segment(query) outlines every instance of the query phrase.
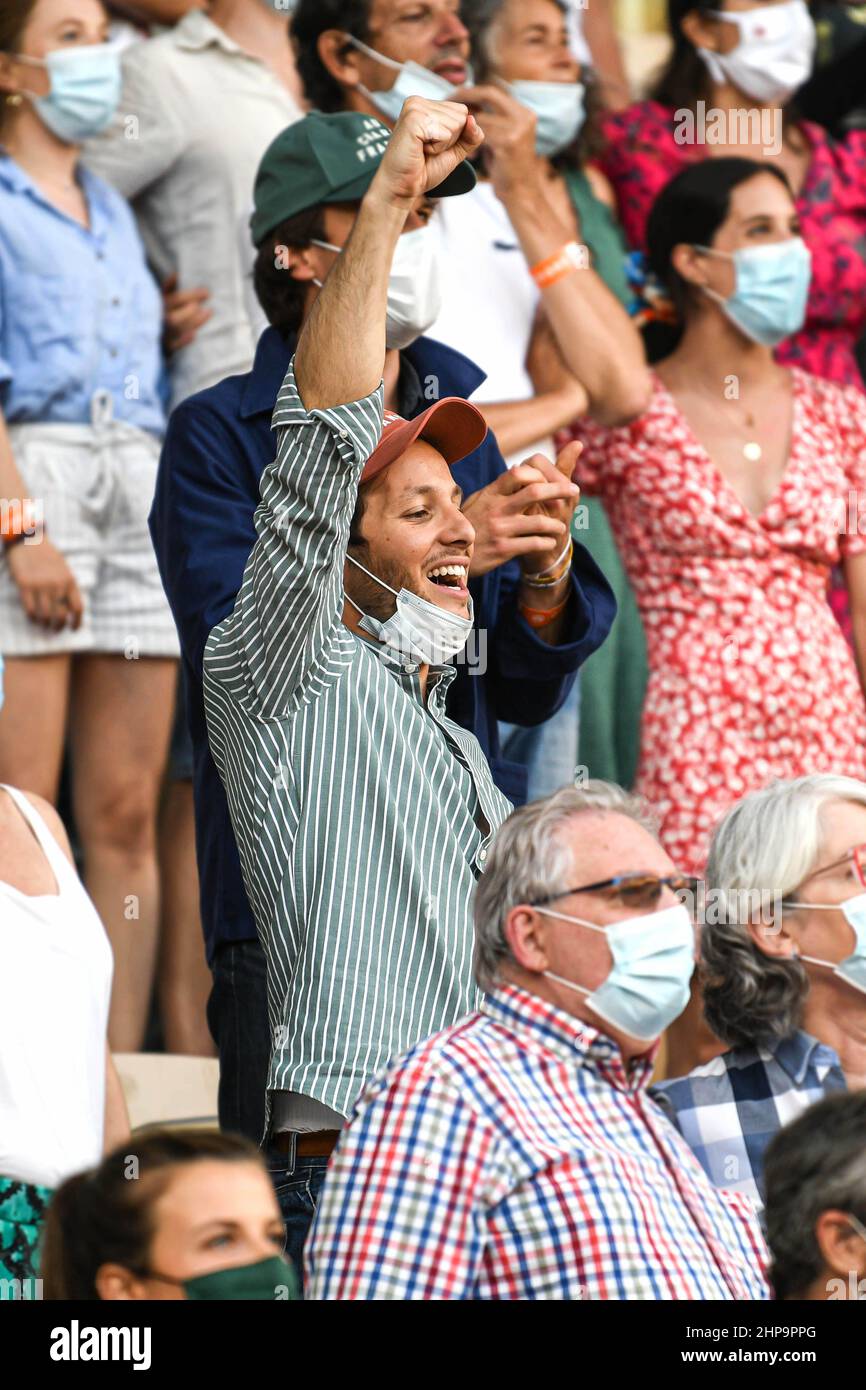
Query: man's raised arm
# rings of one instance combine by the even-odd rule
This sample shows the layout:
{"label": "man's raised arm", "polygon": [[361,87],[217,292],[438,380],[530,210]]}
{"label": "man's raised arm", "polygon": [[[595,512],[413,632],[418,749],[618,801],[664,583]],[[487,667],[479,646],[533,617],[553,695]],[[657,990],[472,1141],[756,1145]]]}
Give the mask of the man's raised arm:
{"label": "man's raised arm", "polygon": [[483,136],[474,118],[462,104],[411,97],[406,101],[380,166],[363,201],[354,228],[313,307],[299,340],[295,362],[296,385],[306,410],[323,409],[364,398],[376,389],[382,376],[385,353],[385,332],[388,280],[395,248],[408,216],[418,198],[444,181],[482,142]]}
{"label": "man's raised arm", "polygon": [[254,518],[257,535],[233,612],[208,637],[204,664],[210,680],[273,716],[334,677],[351,656],[352,644],[343,623],[343,573],[350,526],[363,466],[379,441],[382,425],[382,390],[388,279],[396,241],[417,198],[442,183],[482,141],[482,134],[464,106],[412,98],[407,102],[363,202],[351,234],[314,303],[277,400],[272,422],[276,435],[276,457],[261,476],[261,503]]}

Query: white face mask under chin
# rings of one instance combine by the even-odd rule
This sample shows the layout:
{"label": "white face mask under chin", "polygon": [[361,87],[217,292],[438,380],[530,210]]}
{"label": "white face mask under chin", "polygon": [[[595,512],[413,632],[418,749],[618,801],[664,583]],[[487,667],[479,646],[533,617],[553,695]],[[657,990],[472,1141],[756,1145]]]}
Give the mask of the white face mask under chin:
{"label": "white face mask under chin", "polygon": [[[386,319],[386,349],[402,350],[428,331],[439,315],[443,298],[443,290],[439,236],[431,226],[421,226],[400,236],[395,247],[388,283]],[[312,244],[339,254],[342,249],[324,241],[313,238]],[[322,282],[315,278],[313,282],[321,289]]]}
{"label": "white face mask under chin", "polygon": [[[400,116],[404,102],[411,96],[418,96],[430,100],[449,100],[456,89],[451,82],[412,60],[400,63],[379,53],[351,35],[346,34],[349,43],[368,57],[398,74],[391,88],[386,90],[373,91],[359,83],[359,89],[387,120],[396,122]],[[471,66],[467,62],[464,86],[474,85],[474,76]]]}
{"label": "white face mask under chin", "polygon": [[465,618],[444,609],[403,588],[398,592],[348,554],[347,559],[375,582],[396,596],[396,612],[384,621],[367,614],[346,594],[346,599],[362,617],[361,628],[383,642],[396,656],[429,665],[444,665],[463,648],[473,627],[473,603],[471,595],[468,600],[469,616]]}

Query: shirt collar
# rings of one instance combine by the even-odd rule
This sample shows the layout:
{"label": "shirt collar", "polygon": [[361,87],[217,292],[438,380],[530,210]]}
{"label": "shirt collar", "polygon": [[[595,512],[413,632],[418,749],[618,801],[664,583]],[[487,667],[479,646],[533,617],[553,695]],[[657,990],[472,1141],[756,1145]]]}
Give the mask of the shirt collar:
{"label": "shirt collar", "polygon": [[804,1031],[799,1030],[779,1043],[774,1052],[775,1059],[798,1087],[802,1086],[810,1068],[820,1064],[838,1068],[841,1064],[835,1051]]}
{"label": "shirt collar", "polygon": [[[260,413],[272,414],[277,396],[297,345],[298,334],[294,333],[285,336],[270,325],[261,335],[257,345],[254,362],[242,395],[240,414],[244,419]],[[398,387],[399,413],[408,419],[413,418],[424,407],[423,390],[416,367],[405,353],[401,353]]]}
{"label": "shirt collar", "polygon": [[486,374],[473,362],[458,351],[429,337],[423,336],[413,342],[401,355],[411,363],[422,383],[430,376],[437,378],[437,394],[440,398],[453,395],[469,399],[486,379]]}
{"label": "shirt collar", "polygon": [[195,9],[188,12],[179,23],[175,25],[172,32],[174,40],[178,47],[190,50],[200,50],[212,45],[218,46],[228,53],[245,53],[233,40],[200,9]]}
{"label": "shirt collar", "polygon": [[[409,660],[404,656],[396,655],[385,643],[360,637],[359,640],[372,650],[375,656],[397,677],[401,679],[417,675],[421,663]],[[456,676],[456,667],[450,664],[429,665],[427,689],[428,697],[433,695],[434,691],[438,692],[438,698],[441,699]]]}
{"label": "shirt collar", "polygon": [[511,984],[504,984],[497,987],[484,996],[480,1008],[482,1012],[513,1033],[532,1036],[535,1040],[559,1057],[596,1072],[602,1081],[621,1091],[632,1092],[644,1090],[649,1085],[659,1044],[655,1043],[647,1052],[625,1064],[617,1043],[585,1021],[569,1014],[529,991]]}
{"label": "shirt collar", "polygon": [[[99,240],[104,230],[108,214],[104,182],[79,162],[75,170],[75,176],[86,198],[91,218],[91,228],[80,227],[81,231]],[[0,147],[0,182],[13,192],[29,196],[61,217],[68,216],[49,200],[27,172],[9,155]]]}
{"label": "shirt collar", "polygon": [[256,349],[254,361],[242,394],[240,413],[242,419],[261,413],[271,416],[283,381],[294,354],[297,342],[296,333],[285,337],[274,327],[270,326],[260,336]]}

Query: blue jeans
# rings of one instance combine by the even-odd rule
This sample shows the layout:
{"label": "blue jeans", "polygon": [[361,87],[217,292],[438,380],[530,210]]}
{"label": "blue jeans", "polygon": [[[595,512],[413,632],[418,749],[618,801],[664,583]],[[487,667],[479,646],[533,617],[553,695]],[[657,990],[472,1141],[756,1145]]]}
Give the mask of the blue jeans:
{"label": "blue jeans", "polygon": [[539,726],[527,727],[501,723],[499,729],[503,757],[528,766],[527,800],[532,801],[546,797],[565,785],[573,785],[575,781],[578,753],[580,686],[578,677],[560,710]]}
{"label": "blue jeans", "polygon": [[290,1257],[300,1277],[303,1271],[303,1249],[317,1207],[327,1168],[328,1156],[298,1158],[293,1169],[289,1168],[289,1158],[269,1147],[266,1153],[269,1171],[277,1196],[286,1231],[285,1253]]}

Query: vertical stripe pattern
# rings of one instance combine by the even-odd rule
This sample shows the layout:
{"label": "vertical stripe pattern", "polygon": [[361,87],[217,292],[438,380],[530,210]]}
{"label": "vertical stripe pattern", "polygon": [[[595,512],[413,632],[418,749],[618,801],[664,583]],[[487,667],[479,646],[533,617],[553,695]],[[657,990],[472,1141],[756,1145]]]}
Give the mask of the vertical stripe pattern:
{"label": "vertical stripe pattern", "polygon": [[273,412],[278,456],[263,474],[256,536],[234,612],[210,634],[205,653],[205,702],[211,748],[227,794],[248,893],[268,959],[268,995],[273,1047],[268,1089],[300,1091],[345,1114],[365,1083],[392,1057],[473,1008],[471,891],[484,866],[491,837],[508,811],[475,738],[446,717],[443,702],[455,668],[432,668],[424,706],[417,667],[353,635],[342,622],[344,558],[361,469],[382,433],[382,388],[365,400],[307,414],[297,392],[292,363]]}

